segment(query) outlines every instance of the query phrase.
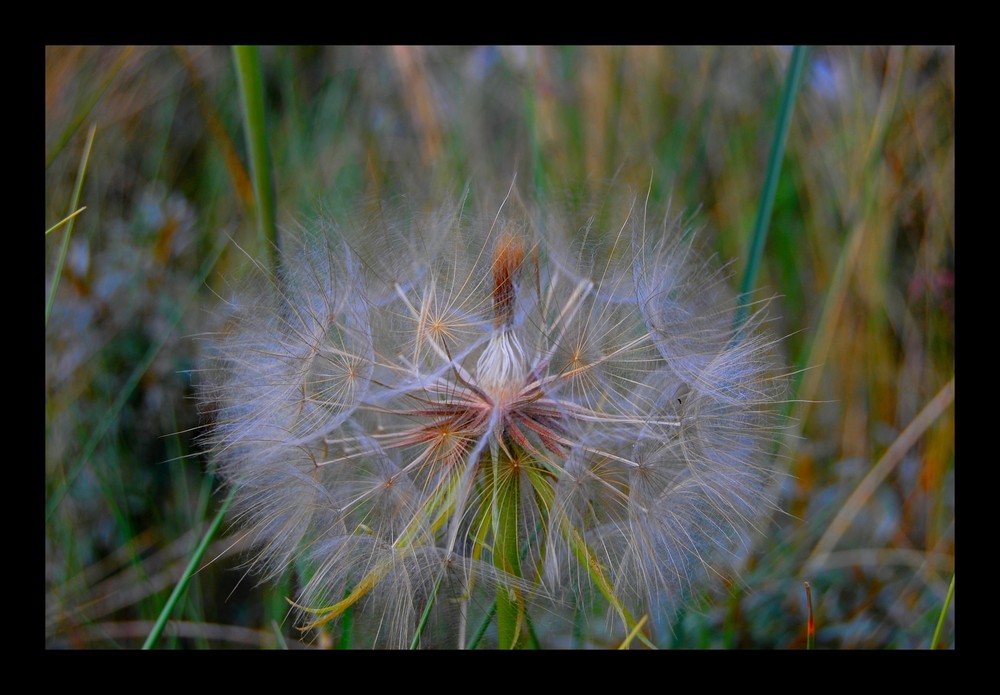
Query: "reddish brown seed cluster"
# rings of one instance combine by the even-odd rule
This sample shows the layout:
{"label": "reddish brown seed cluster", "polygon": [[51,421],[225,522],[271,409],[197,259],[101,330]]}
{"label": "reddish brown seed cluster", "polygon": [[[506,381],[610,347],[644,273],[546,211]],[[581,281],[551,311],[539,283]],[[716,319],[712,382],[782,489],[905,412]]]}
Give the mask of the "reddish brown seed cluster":
{"label": "reddish brown seed cluster", "polygon": [[525,255],[525,245],[524,238],[514,226],[509,225],[498,238],[494,250],[492,268],[494,287],[492,295],[495,326],[500,327],[510,327],[513,322],[517,284],[520,267]]}

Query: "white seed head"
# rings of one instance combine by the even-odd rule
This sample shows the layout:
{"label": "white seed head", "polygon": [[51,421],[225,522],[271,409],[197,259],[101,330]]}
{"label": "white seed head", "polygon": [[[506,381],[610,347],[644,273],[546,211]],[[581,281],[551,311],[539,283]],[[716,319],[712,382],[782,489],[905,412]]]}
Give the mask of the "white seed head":
{"label": "white seed head", "polygon": [[207,440],[227,481],[238,488],[234,507],[256,546],[255,566],[273,575],[301,558],[312,576],[297,600],[308,623],[323,623],[355,605],[373,620],[373,639],[391,646],[407,646],[429,601],[438,624],[457,629],[477,591],[539,601],[574,590],[641,613],[673,607],[698,577],[725,571],[725,558],[749,537],[771,505],[768,492],[782,381],[760,308],[735,332],[735,303],[722,272],[700,257],[676,218],[653,225],[633,205],[604,228],[594,220],[574,230],[557,214],[498,212],[477,219],[460,204],[423,215],[381,212],[370,220],[286,239],[282,270],[248,298],[234,302],[234,317],[216,341],[202,399],[213,420]]}

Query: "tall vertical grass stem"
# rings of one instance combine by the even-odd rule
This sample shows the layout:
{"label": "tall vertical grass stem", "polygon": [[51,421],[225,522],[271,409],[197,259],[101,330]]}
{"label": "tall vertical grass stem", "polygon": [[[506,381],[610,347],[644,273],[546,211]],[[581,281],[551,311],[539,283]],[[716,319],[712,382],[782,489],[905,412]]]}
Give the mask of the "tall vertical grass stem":
{"label": "tall vertical grass stem", "polygon": [[941,611],[931,643],[931,649],[937,649],[944,622],[954,595],[955,583],[955,576],[953,572],[953,576]]}
{"label": "tall vertical grass stem", "polygon": [[158,640],[177,602],[186,589],[191,577],[197,569],[208,546],[214,538],[231,503],[235,496],[236,488],[232,487],[229,494],[193,554],[184,572],[160,613],[158,618],[144,644],[142,649],[147,650],[152,649]]}
{"label": "tall vertical grass stem", "polygon": [[737,326],[741,326],[747,314],[746,298],[752,290],[755,283],[765,244],[775,196],[792,113],[805,58],[806,50],[805,46],[794,46],[785,81],[777,124],[771,146],[764,184],[755,222],[748,261],[741,286],[741,305],[737,318]]}
{"label": "tall vertical grass stem", "polygon": [[70,216],[67,222],[67,227],[60,250],[48,299],[46,304],[45,315],[45,325],[47,325],[67,252],[75,220],[74,209],[78,211],[78,204],[84,178],[96,130],[96,124],[93,124],[89,131],[83,155],[78,170],[69,208]]}
{"label": "tall vertical grass stem", "polygon": [[259,239],[269,250],[272,270],[276,270],[278,263],[278,242],[274,195],[265,118],[263,80],[260,62],[259,48],[255,46],[234,46],[233,51],[244,118],[257,215]]}

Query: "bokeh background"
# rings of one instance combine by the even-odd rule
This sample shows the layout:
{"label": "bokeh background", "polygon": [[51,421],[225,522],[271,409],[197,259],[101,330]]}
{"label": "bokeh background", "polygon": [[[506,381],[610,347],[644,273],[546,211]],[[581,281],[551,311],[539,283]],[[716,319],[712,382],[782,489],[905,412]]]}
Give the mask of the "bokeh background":
{"label": "bokeh background", "polygon": [[[955,49],[948,47],[810,47],[791,122],[768,239],[756,286],[773,304],[792,378],[788,429],[780,454],[780,507],[744,561],[739,582],[706,586],[668,623],[649,626],[659,646],[691,648],[805,648],[807,615],[804,581],[811,583],[817,648],[928,648],[954,572],[954,137]],[[87,209],[46,236],[46,406],[45,645],[50,648],[139,647],[225,496],[195,438],[200,423],[195,394],[204,334],[220,329],[220,299],[231,296],[253,258],[268,257],[258,232],[233,53],[228,47],[50,47],[45,50],[45,227],[69,215],[91,128],[96,128],[76,206]],[[610,181],[650,191],[653,202],[689,212],[721,260],[732,260],[734,288],[745,266],[791,49],[784,47],[263,47],[260,54],[279,228],[292,229],[389,190],[508,186],[515,173],[522,195],[600,197]],[[276,585],[259,586],[242,570],[239,538],[224,525],[176,610],[159,646],[192,648],[356,646],[341,623],[304,641],[287,616],[295,572]],[[612,647],[623,635],[591,628],[539,634],[542,646]],[[938,646],[954,647],[953,601]]]}

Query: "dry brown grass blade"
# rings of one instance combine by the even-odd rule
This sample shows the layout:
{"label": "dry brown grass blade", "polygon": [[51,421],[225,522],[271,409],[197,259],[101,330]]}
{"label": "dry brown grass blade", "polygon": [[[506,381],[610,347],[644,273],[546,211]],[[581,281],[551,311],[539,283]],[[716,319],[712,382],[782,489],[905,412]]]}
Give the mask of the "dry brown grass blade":
{"label": "dry brown grass blade", "polygon": [[175,53],[181,61],[189,76],[199,109],[211,134],[222,150],[225,163],[237,194],[244,206],[251,209],[254,204],[253,187],[248,174],[241,160],[234,144],[223,124],[192,59],[185,47],[175,47]]}
{"label": "dry brown grass blade", "polygon": [[424,63],[423,49],[415,46],[394,46],[392,52],[395,64],[399,71],[404,97],[414,120],[414,126],[420,136],[421,153],[424,164],[429,165],[438,160],[441,151],[443,139],[429,83],[429,78]]}
{"label": "dry brown grass blade", "polygon": [[[59,634],[68,630],[75,624],[92,621],[133,605],[175,584],[184,570],[195,534],[193,529],[157,553],[144,560],[140,566],[128,565],[119,572],[82,590],[79,594],[73,596],[73,606],[64,607],[66,591],[50,592],[46,599],[46,635]],[[237,552],[245,548],[246,543],[241,541],[233,543],[232,539],[220,539],[210,546],[208,552],[213,561]]]}
{"label": "dry brown grass blade", "polygon": [[954,400],[954,378],[952,378],[924,408],[897,438],[873,468],[868,473],[842,507],[821,537],[804,565],[804,572],[818,568],[849,527],[856,514],[861,510],[875,491],[893,470],[906,453]]}

